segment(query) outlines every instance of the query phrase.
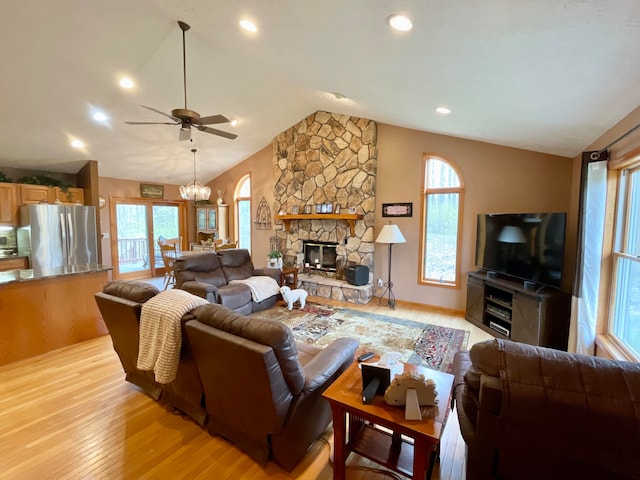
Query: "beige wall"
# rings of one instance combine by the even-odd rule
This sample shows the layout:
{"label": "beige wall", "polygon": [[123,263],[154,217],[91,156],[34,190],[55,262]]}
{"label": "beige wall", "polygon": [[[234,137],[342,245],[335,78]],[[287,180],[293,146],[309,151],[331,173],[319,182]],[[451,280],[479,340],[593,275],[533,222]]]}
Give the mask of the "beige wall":
{"label": "beige wall", "polygon": [[[412,218],[399,218],[395,220],[407,239],[407,243],[393,246],[392,276],[395,286],[394,291],[398,299],[464,311],[466,298],[466,272],[474,269],[476,214],[482,212],[508,212],[569,211],[571,201],[572,159],[549,155],[380,124],[378,128],[378,181],[376,195],[376,234],[387,220],[381,217],[381,204],[392,202],[414,202],[414,214]],[[425,152],[440,156],[455,163],[462,173],[466,185],[463,225],[462,248],[461,288],[456,289],[418,285],[418,274],[420,211],[420,194],[423,156]],[[258,201],[264,196],[271,207],[273,199],[272,146],[270,145],[209,183],[213,191],[220,188],[227,190],[225,201],[232,205],[232,193],[236,183],[244,174],[251,172],[254,202],[251,213],[255,216]],[[268,248],[268,239],[274,231],[260,231],[253,229],[252,250],[254,258],[265,258]],[[376,249],[374,278],[387,278],[387,247],[380,244]],[[575,235],[568,231],[567,259],[575,254]],[[234,235],[234,211],[231,205],[230,212],[231,223],[230,232]],[[565,274],[565,283],[570,287],[573,275],[572,271]]]}

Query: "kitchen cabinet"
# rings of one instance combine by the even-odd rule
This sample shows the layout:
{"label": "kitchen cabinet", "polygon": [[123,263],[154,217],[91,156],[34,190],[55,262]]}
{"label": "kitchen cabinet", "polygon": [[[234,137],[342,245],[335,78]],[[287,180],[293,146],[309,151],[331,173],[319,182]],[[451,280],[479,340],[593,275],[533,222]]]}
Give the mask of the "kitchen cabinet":
{"label": "kitchen cabinet", "polygon": [[43,185],[20,184],[20,201],[22,205],[30,204],[43,203],[49,203],[51,198],[50,187]]}
{"label": "kitchen cabinet", "polygon": [[57,200],[63,203],[68,203],[73,204],[77,203],[84,204],[84,190],[81,188],[77,188],[71,187],[64,191],[59,187],[52,187],[53,193],[53,203]]}
{"label": "kitchen cabinet", "polygon": [[28,268],[28,257],[10,257],[6,258],[0,258],[0,271],[19,270]]}
{"label": "kitchen cabinet", "polygon": [[196,209],[197,221],[197,237],[198,241],[210,239],[213,240],[218,237],[218,216],[217,207],[213,206],[209,206],[205,207],[200,207]]}
{"label": "kitchen cabinet", "polygon": [[19,206],[17,190],[17,185],[10,183],[0,183],[0,224],[3,225],[18,226],[18,210]]}

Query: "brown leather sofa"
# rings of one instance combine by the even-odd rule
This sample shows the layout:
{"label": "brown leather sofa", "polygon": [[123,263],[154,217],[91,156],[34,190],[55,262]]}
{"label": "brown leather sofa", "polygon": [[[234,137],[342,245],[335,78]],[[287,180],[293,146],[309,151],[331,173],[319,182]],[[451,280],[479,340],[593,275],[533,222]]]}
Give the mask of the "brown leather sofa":
{"label": "brown leather sofa", "polygon": [[640,364],[610,360],[495,339],[474,345],[469,352],[459,352],[456,356],[454,394],[462,435],[467,445],[467,479],[474,479],[618,479],[640,479]]}
{"label": "brown leather sofa", "polygon": [[218,305],[208,305],[198,309],[197,318],[186,323],[185,327],[205,392],[206,406],[209,417],[208,429],[211,434],[222,436],[232,441],[257,461],[263,463],[271,457],[287,470],[291,470],[302,458],[310,446],[328,426],[331,421],[330,406],[321,394],[353,361],[358,342],[349,338],[339,339],[323,349],[295,341],[289,328],[279,322],[245,317]]}
{"label": "brown leather sofa", "polygon": [[[156,287],[146,282],[117,280],[105,284],[103,291],[95,294],[96,302],[111,337],[114,349],[117,353],[126,375],[126,380],[136,385],[153,398],[170,404],[190,416],[202,426],[206,420],[206,411],[204,407],[204,395],[197,368],[190,350],[189,343],[183,339],[177,376],[175,380],[168,384],[160,384],[156,382],[152,371],[142,371],[137,368],[139,341],[139,326],[142,304],[160,292]],[[182,326],[187,321],[195,318],[192,311],[182,317]]]}
{"label": "brown leather sofa", "polygon": [[174,273],[176,280],[176,287],[206,299],[210,302],[222,305],[241,314],[245,315],[272,307],[279,296],[275,294],[259,302],[254,301],[249,287],[241,284],[228,284],[233,280],[242,280],[254,276],[266,275],[272,277],[279,285],[281,270],[272,268],[255,269],[247,249],[231,249],[189,255],[178,258],[174,266]]}

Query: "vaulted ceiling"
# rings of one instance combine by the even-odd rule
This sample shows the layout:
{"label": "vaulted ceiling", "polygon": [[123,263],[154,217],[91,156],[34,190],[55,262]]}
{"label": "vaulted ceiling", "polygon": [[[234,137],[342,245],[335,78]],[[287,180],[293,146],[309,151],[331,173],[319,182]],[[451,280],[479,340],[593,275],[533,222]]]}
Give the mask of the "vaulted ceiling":
{"label": "vaulted ceiling", "polygon": [[[198,180],[207,181],[270,144],[273,137],[316,110],[348,114],[405,127],[572,157],[640,104],[640,2],[636,0],[490,0],[481,2],[474,0],[259,0],[243,1],[201,0],[22,0],[3,4],[0,26],[0,165],[73,173],[88,159],[98,160],[100,176],[181,184],[193,179],[193,148],[198,148]],[[182,36],[177,19],[192,25],[186,36],[188,107],[204,115],[221,114],[240,123],[211,126],[239,135],[234,141],[193,130],[193,142],[178,142],[179,125],[125,125],[125,121],[170,121],[140,104],[166,112],[183,107]],[[414,22],[412,31],[394,32],[385,21],[392,13],[404,13]],[[246,18],[257,24],[257,33],[245,32],[237,23]],[[125,75],[135,80],[135,87],[126,91],[118,86],[118,80]],[[106,122],[95,122],[90,115],[98,108],[108,116]],[[85,147],[75,151],[68,143],[75,138],[85,141]],[[453,112],[445,117],[435,112],[437,106],[446,106]]]}

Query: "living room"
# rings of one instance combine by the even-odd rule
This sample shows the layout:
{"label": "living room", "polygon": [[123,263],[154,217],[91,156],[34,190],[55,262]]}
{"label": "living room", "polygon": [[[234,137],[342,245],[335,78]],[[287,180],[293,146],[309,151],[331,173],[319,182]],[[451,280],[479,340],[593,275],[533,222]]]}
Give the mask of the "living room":
{"label": "living room", "polygon": [[[489,136],[456,134],[457,125],[444,117],[442,127],[422,128],[411,121],[394,123],[370,114],[364,109],[349,111],[339,102],[318,104],[308,109],[306,103],[293,109],[288,123],[280,123],[265,141],[263,136],[237,161],[221,169],[206,164],[216,164],[218,142],[209,149],[199,150],[197,159],[198,179],[211,188],[211,192],[224,191],[225,202],[229,204],[228,229],[233,240],[237,234],[237,214],[234,195],[239,181],[249,174],[251,181],[251,208],[254,212],[263,198],[270,207],[273,218],[281,211],[289,213],[294,202],[283,203],[277,193],[274,169],[282,157],[276,138],[317,115],[333,117],[338,122],[366,120],[375,124],[375,182],[373,236],[366,241],[375,244],[370,265],[372,279],[387,278],[387,247],[374,241],[381,228],[390,220],[400,228],[407,242],[393,246],[393,282],[399,308],[430,308],[463,317],[467,299],[467,273],[477,269],[475,261],[477,215],[483,213],[529,212],[567,212],[567,220],[563,272],[561,289],[572,293],[580,252],[579,224],[583,160],[581,152],[608,149],[611,161],[636,158],[640,140],[636,127],[640,122],[640,107],[636,98],[629,96],[616,112],[622,114],[598,124],[596,135],[592,125],[587,125],[571,154],[542,153],[534,148],[509,146],[496,137],[495,142]],[[141,182],[163,186],[163,199],[183,203],[187,214],[184,231],[184,246],[196,242],[196,212],[191,203],[181,199],[180,186],[195,178],[193,157],[187,151],[193,146],[180,141],[179,150],[172,145],[162,154],[150,146],[152,161],[146,164],[147,174],[131,170],[126,157],[119,161],[106,163],[98,152],[89,149],[80,154],[68,153],[69,163],[75,165],[95,158],[99,169],[98,194],[107,202],[102,209],[99,205],[101,262],[106,265],[114,264],[112,201],[117,198],[139,198]],[[419,264],[423,223],[423,188],[425,155],[444,159],[458,169],[464,187],[457,274],[454,284],[444,286],[420,280]],[[272,218],[273,226],[270,230],[251,228],[251,254],[257,266],[265,266],[273,235],[287,239],[283,225]],[[14,169],[33,160],[28,169],[37,170],[39,152],[30,159],[11,155],[13,143],[4,142],[7,157],[0,155],[0,171]],[[137,103],[151,103],[164,111],[175,103],[172,99],[156,105],[140,96],[127,99],[132,106],[112,121],[136,120]],[[598,355],[615,358],[616,350],[603,338],[607,335],[606,313],[602,307],[596,331],[604,340],[598,344]],[[382,216],[382,205],[390,203],[412,204],[412,216],[390,218]],[[86,348],[98,368],[113,361],[113,351]],[[113,408],[133,409],[143,403],[132,392],[110,384],[114,392],[127,398],[131,403]],[[165,134],[150,130],[138,130],[133,135],[142,143],[157,139],[162,144]],[[196,34],[198,22],[190,18],[193,28],[188,34],[196,37],[191,61],[207,53]],[[164,434],[174,430],[185,436],[193,435],[155,412],[154,421],[170,425]],[[152,176],[153,170],[179,171],[174,182]],[[224,446],[217,452],[246,467],[247,463]],[[601,282],[604,297],[611,277],[606,267]],[[79,368],[84,352],[78,351],[69,362]],[[175,35],[168,34],[166,42],[173,45],[178,55]],[[172,143],[178,144],[173,127],[167,126]],[[193,96],[194,106],[200,108],[200,92]],[[125,431],[134,419],[119,421]],[[101,399],[97,385],[91,385],[97,401]],[[27,377],[34,382],[33,395],[38,395],[36,377]],[[263,478],[264,472],[252,470],[253,478]],[[251,136],[249,128],[237,130],[240,135]],[[193,131],[197,144],[205,133]],[[288,478],[277,472],[269,470],[273,478]],[[558,126],[558,138],[570,136]],[[166,89],[180,91],[179,81]],[[160,478],[161,472],[152,471],[148,477]],[[51,169],[44,161],[38,166],[44,171]],[[117,403],[116,394],[102,398]],[[523,120],[519,127],[526,131],[529,123]],[[313,447],[324,455],[324,444]],[[143,119],[153,119],[153,113],[145,112]],[[115,377],[113,370],[99,370]],[[5,432],[5,440],[11,442],[10,432]],[[224,473],[238,476],[238,469]],[[118,142],[112,135],[105,143]],[[614,222],[612,207],[607,218]],[[453,115],[461,115],[463,110],[454,109]],[[197,441],[205,445],[205,440],[197,435]],[[179,73],[177,67],[166,72]],[[48,137],[42,142],[56,143]],[[64,407],[56,400],[56,409]],[[279,97],[282,104],[290,101]],[[125,383],[119,378],[113,383]],[[120,124],[115,131],[125,128]],[[346,238],[336,237],[341,242]]]}

